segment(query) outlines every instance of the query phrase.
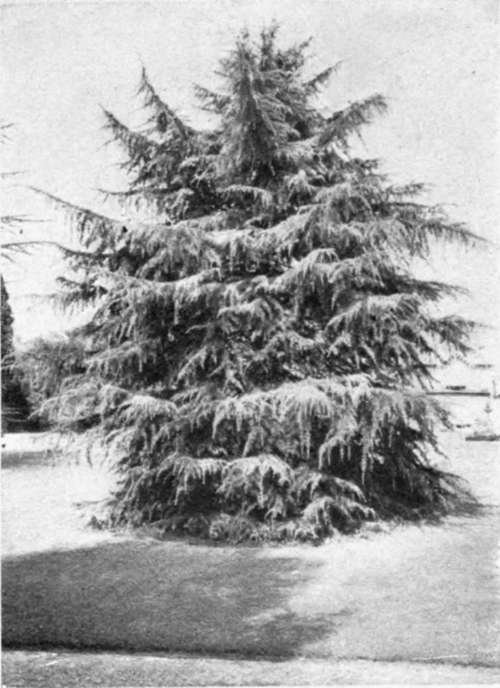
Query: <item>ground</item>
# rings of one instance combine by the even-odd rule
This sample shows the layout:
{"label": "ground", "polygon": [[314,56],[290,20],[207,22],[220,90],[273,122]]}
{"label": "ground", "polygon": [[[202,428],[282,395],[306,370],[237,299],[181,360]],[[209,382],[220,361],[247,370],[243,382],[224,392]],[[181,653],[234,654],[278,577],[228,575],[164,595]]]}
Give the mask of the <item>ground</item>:
{"label": "ground", "polygon": [[[86,533],[79,528],[69,507],[76,494],[82,497],[82,476],[98,475],[88,467],[76,468],[74,489],[70,489],[68,467],[18,458],[4,467],[3,496],[4,523],[3,602],[3,685],[37,686],[80,685],[155,685],[393,683],[500,683],[500,588],[498,546],[500,519],[500,466],[498,444],[467,443],[457,435],[447,437],[449,451],[462,475],[470,480],[486,506],[481,514],[472,518],[450,519],[440,525],[404,526],[362,537],[341,537],[321,547],[302,546],[229,548]],[[65,528],[55,529],[63,516],[62,503],[67,505]],[[36,503],[43,506],[44,518],[34,516]],[[54,506],[52,531],[47,515]]]}
{"label": "ground", "polygon": [[188,656],[162,656],[147,654],[89,653],[75,652],[38,652],[10,651],[3,654],[3,670],[9,686],[29,686],[35,688],[66,688],[96,686],[141,686],[290,685],[403,684],[454,684],[499,684],[500,674],[497,669],[468,666],[458,666],[442,663],[383,662],[371,660],[311,660],[299,659],[280,661],[208,658]]}

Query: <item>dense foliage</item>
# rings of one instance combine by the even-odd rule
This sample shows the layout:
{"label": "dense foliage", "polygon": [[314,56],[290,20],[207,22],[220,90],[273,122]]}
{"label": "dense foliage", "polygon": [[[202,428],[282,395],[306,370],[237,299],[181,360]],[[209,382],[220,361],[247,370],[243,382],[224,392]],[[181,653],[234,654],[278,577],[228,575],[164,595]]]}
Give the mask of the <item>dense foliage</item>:
{"label": "dense foliage", "polygon": [[45,402],[57,395],[63,384],[68,384],[73,376],[80,376],[86,371],[85,356],[85,342],[77,334],[71,333],[65,336],[48,338],[37,338],[16,355],[16,368],[22,376],[24,392],[33,410],[31,421],[41,427],[50,425],[50,417],[44,412]]}
{"label": "dense foliage", "polygon": [[[16,356],[14,344],[14,319],[10,303],[8,290],[2,273],[0,277],[1,318],[1,375],[2,431],[9,431],[22,429],[29,413],[29,406],[21,385],[21,377],[16,364]],[[25,218],[19,215],[3,214],[0,218],[0,253],[2,272],[4,261],[12,262],[18,254],[25,252],[24,242],[18,240],[20,231]],[[8,132],[12,125],[4,122],[0,122],[0,144],[5,144],[8,140]],[[8,172],[2,171],[0,175],[2,181],[16,174],[15,172]]]}
{"label": "dense foliage", "polygon": [[198,130],[183,122],[161,98],[143,72],[140,91],[150,116],[146,131],[136,133],[106,111],[107,128],[125,151],[129,189],[113,194],[140,212],[154,210],[158,220],[120,222],[51,197],[70,214],[84,249],[71,255],[74,277],[61,279],[65,304],[94,302],[96,308],[83,333],[91,343],[83,372],[70,376],[48,406],[60,424],[97,429],[112,448],[121,477],[109,511],[112,524],[160,523],[166,529],[200,530],[217,539],[230,536],[318,537],[374,517],[435,515],[453,509],[465,495],[452,477],[432,466],[428,457],[436,448],[436,428],[447,421],[446,413],[421,389],[431,377],[428,363],[446,351],[464,353],[471,322],[438,315],[432,304],[454,290],[445,283],[417,279],[410,270],[413,258],[427,256],[435,240],[473,242],[478,238],[437,209],[418,202],[422,185],[393,186],[379,171],[377,161],[353,156],[350,138],[387,109],[383,96],[376,94],[324,117],[314,105],[316,95],[335,70],[305,78],[307,43],[285,49],[278,48],[275,27],[263,32],[257,45],[244,33],[217,73],[223,82],[220,93],[197,87],[195,95],[216,122],[212,129]]}
{"label": "dense foliage", "polygon": [[1,304],[1,344],[2,358],[12,356],[14,348],[13,341],[13,317],[8,294],[3,277],[0,274]]}
{"label": "dense foliage", "polygon": [[2,410],[1,419],[2,432],[9,432],[24,429],[27,425],[27,421],[30,411],[28,401],[22,386],[22,377],[16,359],[16,354],[14,346],[14,331],[13,326],[14,320],[10,304],[8,292],[2,275],[0,275],[1,301],[1,397]]}

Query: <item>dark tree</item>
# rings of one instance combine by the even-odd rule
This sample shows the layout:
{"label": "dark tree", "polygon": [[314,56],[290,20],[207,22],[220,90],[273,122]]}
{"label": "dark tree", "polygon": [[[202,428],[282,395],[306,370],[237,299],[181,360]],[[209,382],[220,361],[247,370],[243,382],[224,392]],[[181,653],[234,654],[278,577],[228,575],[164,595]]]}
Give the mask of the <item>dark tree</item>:
{"label": "dark tree", "polygon": [[1,296],[1,392],[2,414],[2,431],[13,431],[24,428],[29,414],[29,406],[21,384],[21,377],[17,367],[14,346],[13,316],[8,294],[3,277],[0,274]]}
{"label": "dark tree", "polygon": [[13,317],[8,294],[3,277],[0,274],[1,296],[1,345],[2,357],[11,357],[13,353]]}

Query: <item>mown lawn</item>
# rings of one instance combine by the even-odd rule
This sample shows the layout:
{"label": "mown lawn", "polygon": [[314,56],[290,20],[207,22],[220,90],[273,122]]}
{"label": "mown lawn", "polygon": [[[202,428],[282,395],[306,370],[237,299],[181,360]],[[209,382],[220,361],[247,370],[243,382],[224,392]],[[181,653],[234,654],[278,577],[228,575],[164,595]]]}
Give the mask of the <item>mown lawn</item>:
{"label": "mown lawn", "polygon": [[321,610],[305,620],[288,603],[321,564],[306,559],[302,548],[297,548],[297,555],[274,550],[271,557],[262,548],[196,545],[183,541],[162,542],[148,538],[123,537],[115,538],[103,532],[84,531],[74,506],[75,502],[102,497],[108,488],[108,475],[96,467],[44,454],[43,437],[7,436],[7,449],[2,456],[3,572],[3,647],[61,647],[81,649],[176,651],[253,656],[291,656],[304,644],[318,639],[335,624],[335,615],[329,614],[328,624]]}
{"label": "mown lawn", "polygon": [[258,549],[199,546],[173,542],[164,543],[144,541],[105,542],[92,547],[61,551],[49,551],[7,558],[3,564],[3,647],[57,647],[200,652],[220,655],[230,653],[249,656],[285,657],[295,655],[303,644],[317,640],[334,627],[336,620],[330,613],[328,620],[320,615],[297,618],[287,606],[287,598],[307,579],[313,564],[287,557],[263,558]]}

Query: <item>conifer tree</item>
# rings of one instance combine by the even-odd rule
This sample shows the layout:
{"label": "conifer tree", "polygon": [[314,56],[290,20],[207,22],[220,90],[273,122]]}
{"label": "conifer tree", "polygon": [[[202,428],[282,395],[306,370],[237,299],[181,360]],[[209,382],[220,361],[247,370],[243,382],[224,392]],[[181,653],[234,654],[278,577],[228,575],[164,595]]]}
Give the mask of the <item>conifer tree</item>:
{"label": "conifer tree", "polygon": [[427,257],[436,239],[471,244],[480,239],[438,209],[419,202],[422,184],[393,185],[380,173],[377,161],[354,156],[350,140],[387,108],[383,96],[376,94],[325,116],[315,106],[315,96],[334,73],[334,67],[306,78],[307,42],[284,49],[279,46],[274,25],[255,42],[244,32],[219,70],[223,86],[218,93],[197,85],[196,97],[217,122],[212,129],[195,129],[180,118],[161,97],[143,70],[139,92],[149,115],[147,131],[136,132],[105,111],[106,127],[125,152],[129,190],[113,194],[138,210],[154,208],[158,220],[121,222],[51,197],[70,216],[83,245],[82,253],[72,255],[73,277],[61,279],[64,303],[95,303],[93,315],[81,333],[90,342],[83,372],[68,378],[49,406],[60,424],[97,429],[112,449],[121,479],[109,509],[112,524],[161,523],[167,529],[198,529],[215,537],[319,537],[376,516],[409,518],[447,513],[468,497],[455,478],[433,466],[429,454],[437,449],[437,428],[448,423],[447,413],[424,390],[431,377],[428,364],[446,351],[464,353],[472,323],[459,317],[435,315],[434,303],[455,290],[445,283],[418,279],[410,271],[414,257]]}
{"label": "conifer tree", "polygon": [[9,393],[12,383],[11,364],[14,351],[13,342],[13,317],[8,294],[4,281],[3,276],[0,275],[1,301],[1,367],[2,411],[2,424],[4,427],[6,418],[4,418],[5,409],[7,405]]}
{"label": "conifer tree", "polygon": [[22,384],[22,378],[16,362],[16,353],[14,345],[14,319],[8,293],[3,276],[0,273],[1,323],[1,342],[0,346],[1,358],[1,426],[2,432],[10,432],[26,428],[30,409]]}
{"label": "conifer tree", "polygon": [[[3,274],[0,275],[1,337],[0,351],[1,359],[0,371],[1,378],[2,432],[22,429],[26,424],[29,413],[29,405],[21,385],[21,377],[16,366],[16,353],[14,345],[14,319],[8,291]],[[26,253],[26,242],[18,240],[19,231],[26,218],[18,215],[6,214],[0,216],[0,230],[1,234],[0,249],[0,266],[3,273],[4,261],[13,262],[19,253]],[[1,121],[0,126],[0,144],[4,145],[9,140],[8,132],[12,124]],[[2,171],[0,175],[0,180],[5,180],[17,174],[16,172]]]}

